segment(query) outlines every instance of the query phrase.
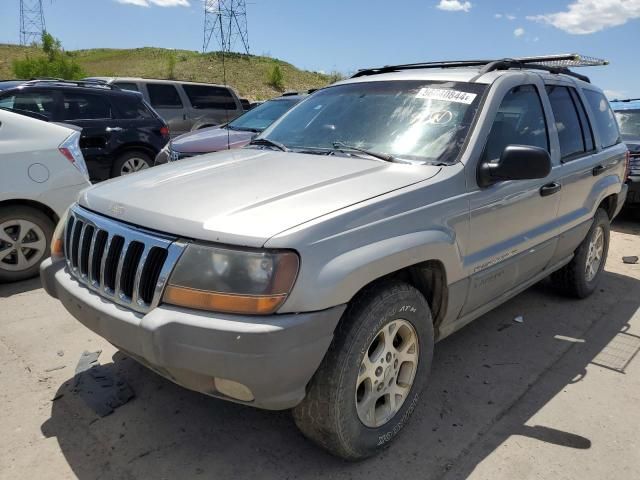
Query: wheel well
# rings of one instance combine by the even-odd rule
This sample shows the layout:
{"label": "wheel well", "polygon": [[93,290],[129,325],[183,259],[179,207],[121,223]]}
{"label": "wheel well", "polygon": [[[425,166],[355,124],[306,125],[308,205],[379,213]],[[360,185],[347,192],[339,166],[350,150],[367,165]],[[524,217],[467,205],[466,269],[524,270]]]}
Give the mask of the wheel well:
{"label": "wheel well", "polygon": [[360,290],[360,292],[374,283],[387,281],[392,279],[404,281],[417,289],[425,298],[431,310],[434,326],[435,328],[440,324],[446,313],[446,309],[448,302],[448,290],[446,276],[446,271],[442,262],[435,260],[429,260],[418,264],[407,267],[375,280]]}
{"label": "wheel well", "polygon": [[147,154],[151,157],[152,163],[158,152],[153,148],[143,144],[127,144],[118,148],[113,154],[115,159],[125,153],[132,151],[141,151]]}
{"label": "wheel well", "polygon": [[58,224],[59,218],[53,210],[49,207],[39,202],[31,200],[23,199],[13,199],[9,200],[0,201],[0,207],[23,206],[28,206],[37,210],[41,212],[51,219],[54,224]]}
{"label": "wheel well", "polygon": [[598,207],[604,209],[608,215],[610,220],[612,220],[614,216],[617,205],[617,200],[618,194],[613,194],[604,198],[601,202]]}

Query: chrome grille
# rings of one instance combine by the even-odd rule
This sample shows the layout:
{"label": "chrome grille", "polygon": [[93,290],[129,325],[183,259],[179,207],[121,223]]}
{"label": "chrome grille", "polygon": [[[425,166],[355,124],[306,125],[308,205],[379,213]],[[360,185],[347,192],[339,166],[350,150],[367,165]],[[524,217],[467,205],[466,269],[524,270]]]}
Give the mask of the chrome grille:
{"label": "chrome grille", "polygon": [[99,295],[138,312],[145,313],[158,305],[165,285],[171,272],[185,245],[173,238],[133,227],[88,211],[76,205],[70,211],[64,234],[64,244],[67,267],[74,278]]}

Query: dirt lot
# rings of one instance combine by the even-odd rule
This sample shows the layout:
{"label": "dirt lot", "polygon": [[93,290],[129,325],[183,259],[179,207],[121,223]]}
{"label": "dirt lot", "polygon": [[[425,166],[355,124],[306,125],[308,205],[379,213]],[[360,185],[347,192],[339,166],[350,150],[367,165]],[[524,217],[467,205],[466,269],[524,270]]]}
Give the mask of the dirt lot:
{"label": "dirt lot", "polygon": [[[228,479],[349,478],[386,479],[463,478],[488,479],[541,478],[566,479],[637,478],[640,470],[640,359],[633,358],[640,348],[640,265],[623,265],[622,255],[640,255],[640,221],[625,217],[614,224],[607,271],[599,291],[584,302],[561,298],[543,283],[526,292],[437,345],[431,384],[406,431],[382,456],[360,463],[347,463],[332,458],[306,441],[298,432],[287,412],[265,412],[212,399],[177,387],[125,357],[71,318],[58,302],[46,296],[37,280],[0,287],[0,369],[2,413],[0,417],[0,478],[207,478]],[[105,373],[119,372],[135,392],[135,398],[105,417],[98,416],[75,390],[74,370],[83,351],[103,350],[100,359]],[[517,315],[523,315],[524,323],[513,322]]]}

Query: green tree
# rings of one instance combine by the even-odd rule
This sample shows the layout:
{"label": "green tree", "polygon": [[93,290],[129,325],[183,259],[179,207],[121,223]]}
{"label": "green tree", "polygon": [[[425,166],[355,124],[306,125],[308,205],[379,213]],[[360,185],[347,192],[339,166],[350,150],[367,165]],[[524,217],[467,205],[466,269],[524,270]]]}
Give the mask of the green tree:
{"label": "green tree", "polygon": [[60,41],[47,32],[44,32],[42,36],[42,44],[41,46],[43,54],[32,58],[28,53],[24,59],[18,59],[13,62],[13,68],[14,74],[17,78],[28,79],[32,78],[49,77],[68,79],[77,79],[81,78],[85,75],[81,68],[68,53],[64,52]]}
{"label": "green tree", "polygon": [[279,91],[284,91],[284,77],[281,69],[278,63],[274,63],[272,67],[269,70],[267,74],[267,84],[272,87]]}

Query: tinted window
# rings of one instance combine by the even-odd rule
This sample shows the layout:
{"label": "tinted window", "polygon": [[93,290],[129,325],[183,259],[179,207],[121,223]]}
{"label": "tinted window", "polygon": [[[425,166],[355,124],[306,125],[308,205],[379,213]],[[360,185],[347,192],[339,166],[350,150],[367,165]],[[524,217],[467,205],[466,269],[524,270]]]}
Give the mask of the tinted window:
{"label": "tinted window", "polygon": [[532,85],[524,85],[516,87],[506,94],[500,106],[488,137],[484,155],[484,160],[494,160],[499,158],[507,145],[526,145],[538,147],[548,150],[548,134],[542,104],[536,88]]}
{"label": "tinted window", "polygon": [[151,105],[156,108],[181,108],[183,105],[175,86],[167,84],[157,84],[149,83],[147,86]]}
{"label": "tinted window", "polygon": [[229,90],[221,87],[205,86],[198,85],[182,84],[182,86],[189,99],[193,108],[198,109],[221,109],[236,110],[236,105],[234,99]]}
{"label": "tinted window", "polygon": [[584,93],[594,117],[595,127],[597,129],[602,149],[613,145],[619,142],[620,135],[615,117],[609,103],[601,92],[585,89]]}
{"label": "tinted window", "polygon": [[109,102],[106,98],[96,95],[73,92],[63,92],[63,109],[62,118],[66,120],[91,119],[100,119],[111,118],[111,107]]}
{"label": "tinted window", "polygon": [[115,82],[114,85],[124,90],[137,91],[139,91],[137,84],[129,82]]}
{"label": "tinted window", "polygon": [[0,107],[32,112],[45,116],[49,119],[52,119],[55,107],[53,95],[52,93],[44,92],[32,92],[21,92],[11,95],[6,96],[0,100]]}
{"label": "tinted window", "polygon": [[118,117],[125,119],[149,119],[154,117],[149,109],[142,99],[130,95],[119,97],[115,103],[118,111]]}
{"label": "tinted window", "polygon": [[591,125],[584,105],[576,90],[574,88],[570,88],[569,90],[576,106],[578,111],[584,137],[585,145],[587,151],[591,151],[595,149],[595,142]]}
{"label": "tinted window", "polygon": [[567,87],[550,85],[546,87],[551,105],[560,144],[561,156],[563,159],[586,151],[585,141],[577,109],[572,95]]}

